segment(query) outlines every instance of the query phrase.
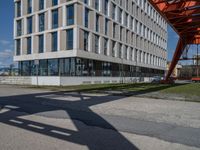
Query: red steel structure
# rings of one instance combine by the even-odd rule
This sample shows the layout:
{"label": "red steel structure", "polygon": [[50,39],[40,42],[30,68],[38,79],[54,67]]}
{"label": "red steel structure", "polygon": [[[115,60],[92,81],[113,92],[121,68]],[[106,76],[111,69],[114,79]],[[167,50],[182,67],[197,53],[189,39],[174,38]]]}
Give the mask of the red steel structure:
{"label": "red steel structure", "polygon": [[171,65],[168,72],[166,76],[166,81],[168,81],[174,69],[181,57],[185,49],[187,49],[187,46],[193,44],[200,44],[200,0],[149,0],[149,1],[155,8],[165,19],[171,26],[176,32],[179,36],[179,40],[173,57]]}

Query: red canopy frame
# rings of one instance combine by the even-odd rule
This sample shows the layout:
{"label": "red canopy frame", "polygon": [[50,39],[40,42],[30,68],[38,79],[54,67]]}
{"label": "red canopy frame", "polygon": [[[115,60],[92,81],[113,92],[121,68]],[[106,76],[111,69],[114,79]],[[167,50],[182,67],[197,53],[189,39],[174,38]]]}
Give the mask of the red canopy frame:
{"label": "red canopy frame", "polygon": [[174,69],[181,57],[186,46],[192,44],[200,44],[200,0],[149,0],[149,1],[154,7],[165,19],[171,26],[179,36],[179,40],[173,57],[171,65],[167,74],[165,80],[168,81]]}

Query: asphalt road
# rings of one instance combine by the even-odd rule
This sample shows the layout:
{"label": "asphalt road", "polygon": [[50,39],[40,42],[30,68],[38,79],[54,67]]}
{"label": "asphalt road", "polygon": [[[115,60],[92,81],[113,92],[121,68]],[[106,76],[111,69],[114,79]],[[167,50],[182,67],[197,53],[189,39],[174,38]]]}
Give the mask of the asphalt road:
{"label": "asphalt road", "polygon": [[55,92],[32,89],[1,85],[0,88],[0,140],[0,147],[4,149],[21,149],[19,150],[28,149],[65,149],[76,150],[80,149],[99,150],[120,150],[124,149],[128,150],[149,149],[188,149],[200,149],[200,104],[198,103],[161,100],[147,99],[133,97],[113,96],[102,94],[78,93]]}

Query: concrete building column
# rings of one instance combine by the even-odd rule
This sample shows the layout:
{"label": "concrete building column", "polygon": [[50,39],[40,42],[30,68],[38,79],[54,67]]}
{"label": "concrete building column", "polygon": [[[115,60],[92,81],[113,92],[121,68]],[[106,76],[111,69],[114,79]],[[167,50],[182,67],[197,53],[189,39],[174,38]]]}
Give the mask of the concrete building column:
{"label": "concrete building column", "polygon": [[61,42],[60,44],[61,38],[61,30],[58,30],[57,33],[57,45],[58,43],[57,47],[58,45],[57,50],[60,51],[61,49]]}
{"label": "concrete building column", "polygon": [[76,26],[73,30],[74,35],[73,40],[73,46],[74,50],[78,50],[79,48],[79,41],[80,43],[79,38],[79,30],[81,30],[77,27]]}
{"label": "concrete building column", "polygon": [[49,31],[52,27],[52,15],[51,10],[48,10],[48,29]]}
{"label": "concrete building column", "polygon": [[39,27],[38,29],[39,25],[39,15],[37,13],[35,16],[35,32],[39,32]]}
{"label": "concrete building column", "polygon": [[44,46],[44,54],[47,50],[45,49],[47,48],[46,45],[46,32],[44,35],[44,44],[43,42]]}
{"label": "concrete building column", "polygon": [[[62,20],[62,26],[65,27],[66,25],[66,6],[64,6],[66,5],[62,6],[62,11],[63,13],[62,18],[63,22]],[[75,18],[75,20],[76,20],[76,19]]]}
{"label": "concrete building column", "polygon": [[27,34],[27,18],[24,18],[24,29],[23,27],[24,31],[24,34]]}

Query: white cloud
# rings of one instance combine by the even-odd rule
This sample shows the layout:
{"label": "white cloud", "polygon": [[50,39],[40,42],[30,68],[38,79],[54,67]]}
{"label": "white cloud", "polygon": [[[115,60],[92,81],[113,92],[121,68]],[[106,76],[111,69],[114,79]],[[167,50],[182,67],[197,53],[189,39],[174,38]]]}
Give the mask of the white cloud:
{"label": "white cloud", "polygon": [[0,40],[0,44],[5,45],[7,45],[11,43],[10,41],[4,40]]}
{"label": "white cloud", "polygon": [[0,58],[4,58],[13,56],[13,51],[9,49],[5,49],[7,50],[0,51]]}
{"label": "white cloud", "polygon": [[14,54],[12,50],[10,49],[6,49],[2,51],[0,51],[0,67],[3,66],[9,66],[13,61],[13,54]]}

